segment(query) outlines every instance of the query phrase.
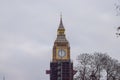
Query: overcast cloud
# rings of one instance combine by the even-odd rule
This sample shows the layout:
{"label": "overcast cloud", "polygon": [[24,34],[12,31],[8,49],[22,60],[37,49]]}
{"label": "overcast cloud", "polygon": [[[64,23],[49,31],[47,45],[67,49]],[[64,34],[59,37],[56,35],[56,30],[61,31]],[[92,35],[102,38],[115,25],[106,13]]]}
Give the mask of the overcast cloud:
{"label": "overcast cloud", "polygon": [[118,0],[0,0],[0,80],[2,80],[2,75],[6,75],[6,80],[49,80],[49,75],[45,75],[45,70],[49,69],[49,64],[51,59],[52,51],[53,44],[57,34],[57,30],[59,23],[60,12],[62,12],[63,16],[63,22],[66,30],[66,34],[67,38],[70,43],[71,47],[71,58],[76,64],[75,60],[77,55],[88,52],[90,53],[99,52],[107,53],[108,54],[112,57],[119,60],[120,62],[120,38],[117,38],[115,34],[116,33],[116,29],[120,24],[120,16],[116,16],[116,11],[114,5],[117,1]]}

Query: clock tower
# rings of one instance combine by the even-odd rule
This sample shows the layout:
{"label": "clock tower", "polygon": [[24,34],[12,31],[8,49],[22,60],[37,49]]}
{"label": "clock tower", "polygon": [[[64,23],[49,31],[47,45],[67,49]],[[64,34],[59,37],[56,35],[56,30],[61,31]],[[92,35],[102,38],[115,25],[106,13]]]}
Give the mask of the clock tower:
{"label": "clock tower", "polygon": [[61,61],[70,61],[70,46],[68,40],[66,38],[65,31],[62,20],[62,17],[61,17],[59,26],[57,32],[57,37],[54,43],[53,50],[53,55],[52,53],[53,57],[53,61],[52,59],[53,62],[59,61],[63,60]]}
{"label": "clock tower", "polygon": [[57,32],[57,36],[53,46],[52,59],[52,61],[50,63],[50,70],[47,70],[46,73],[49,74],[50,74],[50,80],[73,80],[73,76],[75,72],[73,69],[73,63],[70,58],[70,46],[68,40],[66,38],[65,32],[65,28],[64,28],[62,20],[62,16],[61,15],[60,21],[59,28],[58,26]]}

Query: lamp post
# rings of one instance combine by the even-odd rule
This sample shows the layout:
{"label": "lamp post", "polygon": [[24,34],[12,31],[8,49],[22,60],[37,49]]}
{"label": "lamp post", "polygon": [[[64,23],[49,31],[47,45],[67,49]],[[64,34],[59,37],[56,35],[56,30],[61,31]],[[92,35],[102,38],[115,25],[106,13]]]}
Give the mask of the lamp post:
{"label": "lamp post", "polygon": [[5,76],[3,74],[3,80],[5,80]]}

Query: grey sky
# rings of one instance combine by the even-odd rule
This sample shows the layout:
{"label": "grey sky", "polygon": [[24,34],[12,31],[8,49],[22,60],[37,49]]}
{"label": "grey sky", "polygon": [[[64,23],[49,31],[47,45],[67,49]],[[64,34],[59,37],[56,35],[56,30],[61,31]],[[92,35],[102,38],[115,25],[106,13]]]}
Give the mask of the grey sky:
{"label": "grey sky", "polygon": [[87,52],[91,53],[96,52],[100,52],[107,53],[114,58],[119,60],[120,54],[120,38],[116,38],[116,29],[120,24],[120,17],[115,15],[117,14],[116,13],[114,5],[117,1],[118,0],[0,0],[0,80],[2,79],[1,77],[4,73],[6,76],[6,80],[49,80],[49,75],[46,75],[45,72],[46,69],[49,69],[49,63],[51,59],[52,51],[53,44],[57,34],[57,30],[59,23],[60,12],[62,12],[63,16],[63,23],[65,27],[66,31],[66,35],[69,42],[70,42],[71,48],[71,57],[74,62],[78,54]]}

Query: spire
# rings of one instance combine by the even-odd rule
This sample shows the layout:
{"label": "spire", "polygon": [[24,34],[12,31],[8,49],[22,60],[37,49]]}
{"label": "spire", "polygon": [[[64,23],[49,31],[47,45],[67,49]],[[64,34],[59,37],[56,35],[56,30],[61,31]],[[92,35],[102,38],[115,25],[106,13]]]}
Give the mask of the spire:
{"label": "spire", "polygon": [[62,20],[62,12],[60,15],[60,20],[59,29],[64,29],[63,23]]}
{"label": "spire", "polygon": [[60,16],[60,22],[57,32],[57,37],[55,41],[56,42],[67,42],[68,44],[67,38],[66,40],[65,29],[63,25],[62,18],[62,13]]}

